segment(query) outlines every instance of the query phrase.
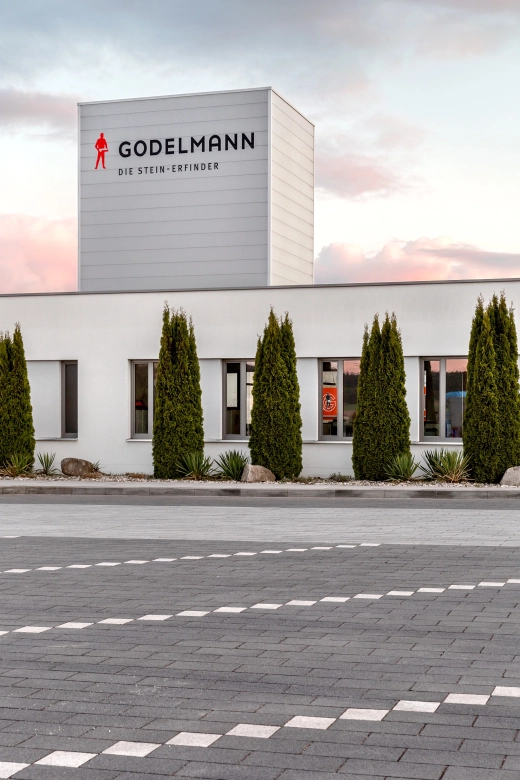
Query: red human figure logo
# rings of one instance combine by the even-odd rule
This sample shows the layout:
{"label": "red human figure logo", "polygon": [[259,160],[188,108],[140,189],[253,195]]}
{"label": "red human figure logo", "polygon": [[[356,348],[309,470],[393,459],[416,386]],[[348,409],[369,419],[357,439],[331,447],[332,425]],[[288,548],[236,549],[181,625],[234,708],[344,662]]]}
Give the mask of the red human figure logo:
{"label": "red human figure logo", "polygon": [[103,169],[105,169],[105,155],[108,150],[108,145],[103,133],[101,131],[100,135],[95,144],[95,148],[97,151],[97,158],[95,168],[96,170],[101,161]]}

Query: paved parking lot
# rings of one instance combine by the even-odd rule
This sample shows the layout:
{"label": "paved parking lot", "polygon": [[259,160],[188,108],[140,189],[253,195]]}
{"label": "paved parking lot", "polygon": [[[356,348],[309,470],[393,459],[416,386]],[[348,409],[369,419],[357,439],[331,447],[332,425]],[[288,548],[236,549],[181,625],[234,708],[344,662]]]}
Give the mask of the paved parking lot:
{"label": "paved parking lot", "polygon": [[[256,540],[209,538],[218,521],[224,523],[225,506],[216,506],[205,540],[198,522],[196,539],[156,539],[152,506],[145,509],[151,538],[100,538],[77,531],[77,506],[70,506],[70,536],[36,536],[27,504],[2,503],[0,513],[10,521],[0,526],[0,545],[0,777],[99,780],[178,777],[222,780],[420,778],[438,780],[520,779],[519,548],[511,544],[469,544],[460,537],[454,544],[407,543],[375,539],[362,508],[358,509],[355,534],[338,518],[333,540],[294,533],[269,544]],[[180,504],[171,515],[188,525]],[[55,513],[62,523],[68,506],[61,503]],[[259,528],[258,506],[250,516],[253,529]],[[518,524],[518,511],[508,510],[509,525]],[[96,519],[96,504],[80,507]],[[241,506],[241,524],[247,519],[248,507]],[[433,510],[442,525],[444,508]],[[194,518],[196,507],[192,503],[185,514]],[[204,506],[202,516],[211,516],[211,506]],[[290,507],[293,524],[299,508]],[[127,507],[119,506],[120,522]],[[472,520],[484,529],[482,517]]]}

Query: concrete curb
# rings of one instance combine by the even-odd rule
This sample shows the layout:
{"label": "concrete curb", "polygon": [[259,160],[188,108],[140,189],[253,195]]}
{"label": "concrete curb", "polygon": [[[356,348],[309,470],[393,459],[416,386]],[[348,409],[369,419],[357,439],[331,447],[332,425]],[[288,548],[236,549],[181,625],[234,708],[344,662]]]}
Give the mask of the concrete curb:
{"label": "concrete curb", "polygon": [[228,486],[215,487],[211,485],[183,486],[162,484],[110,483],[101,484],[73,483],[59,483],[14,481],[7,484],[0,483],[0,494],[28,495],[159,496],[204,496],[213,497],[217,496],[267,498],[285,497],[381,499],[504,499],[520,499],[520,489],[482,488],[425,488],[347,487],[315,486],[301,487],[280,485]]}

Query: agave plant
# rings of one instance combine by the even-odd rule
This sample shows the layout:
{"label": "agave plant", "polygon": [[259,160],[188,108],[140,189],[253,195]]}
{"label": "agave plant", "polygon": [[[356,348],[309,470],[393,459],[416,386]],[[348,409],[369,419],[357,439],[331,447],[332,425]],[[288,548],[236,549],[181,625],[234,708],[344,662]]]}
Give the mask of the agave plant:
{"label": "agave plant", "polygon": [[412,479],[419,465],[410,452],[406,452],[393,457],[387,465],[385,470],[388,481],[395,482],[399,482],[408,481]]}
{"label": "agave plant", "polygon": [[461,451],[442,449],[435,451],[427,451],[424,453],[425,465],[420,467],[427,479],[432,479],[443,480],[452,483],[458,483],[468,481],[470,478],[469,457]]}
{"label": "agave plant", "polygon": [[228,450],[215,459],[215,464],[219,469],[222,476],[235,481],[240,481],[244,468],[249,462],[249,457],[242,452],[237,450]]}
{"label": "agave plant", "polygon": [[33,463],[33,459],[31,456],[24,453],[13,453],[3,468],[0,470],[0,474],[4,476],[16,477],[28,473],[32,470]]}
{"label": "agave plant", "polygon": [[191,453],[185,453],[178,462],[176,467],[177,471],[182,477],[197,480],[201,480],[207,478],[216,476],[212,458],[207,457],[201,452],[193,452]]}
{"label": "agave plant", "polygon": [[442,471],[442,458],[445,451],[444,448],[437,450],[427,450],[423,453],[424,465],[421,463],[419,467],[425,479],[432,480],[439,479]]}
{"label": "agave plant", "polygon": [[55,475],[60,473],[58,469],[54,467],[54,463],[56,455],[56,453],[38,453],[38,460],[40,464],[40,468],[36,472],[44,475],[49,476]]}

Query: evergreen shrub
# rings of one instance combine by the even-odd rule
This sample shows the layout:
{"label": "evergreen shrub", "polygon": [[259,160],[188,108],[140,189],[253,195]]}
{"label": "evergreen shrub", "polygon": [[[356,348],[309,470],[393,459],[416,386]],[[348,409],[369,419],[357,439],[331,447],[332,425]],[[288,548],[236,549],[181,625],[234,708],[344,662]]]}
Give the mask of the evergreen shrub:
{"label": "evergreen shrub", "polygon": [[496,481],[499,469],[500,428],[497,383],[496,357],[492,327],[489,311],[480,311],[483,302],[479,298],[473,323],[468,360],[468,376],[466,402],[463,429],[464,454],[468,458],[472,476],[475,481],[487,483]]}
{"label": "evergreen shrub", "polygon": [[[463,428],[464,449],[469,458],[472,476],[476,481],[498,482],[509,467],[520,465],[520,403],[517,336],[513,309],[508,307],[503,291],[499,297],[494,294],[486,309],[481,295],[478,300],[472,324],[468,354],[466,407]],[[493,354],[483,354],[491,345]]]}
{"label": "evergreen shrub", "polygon": [[188,320],[184,310],[177,311],[165,305],[163,313],[163,322],[160,351],[157,372],[153,432],[153,452],[154,476],[163,479],[174,478],[181,475],[178,465],[183,457],[190,453],[203,454],[204,446],[203,419],[200,380],[200,370],[192,321]]}
{"label": "evergreen shrub", "polygon": [[266,467],[274,473],[277,479],[290,479],[298,476],[302,467],[301,415],[300,411],[299,388],[296,370],[296,357],[292,324],[287,315],[280,323],[271,308],[268,321],[262,337],[258,342],[252,388],[253,402],[251,417],[251,433],[249,442],[252,464]]}
{"label": "evergreen shrub", "polygon": [[0,466],[4,466],[10,461],[20,459],[32,466],[34,459],[35,440],[30,391],[23,341],[19,323],[17,323],[12,337],[7,333],[0,335]]}
{"label": "evergreen shrub", "polygon": [[387,313],[381,328],[376,314],[370,333],[365,328],[360,366],[357,413],[354,421],[353,444],[353,461],[354,471],[357,479],[378,481],[386,479],[388,466],[398,456],[410,453],[410,418],[406,400],[404,359],[401,338],[394,313],[390,318]]}

